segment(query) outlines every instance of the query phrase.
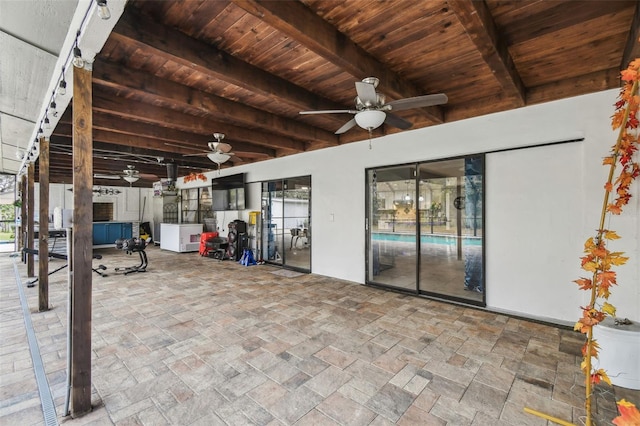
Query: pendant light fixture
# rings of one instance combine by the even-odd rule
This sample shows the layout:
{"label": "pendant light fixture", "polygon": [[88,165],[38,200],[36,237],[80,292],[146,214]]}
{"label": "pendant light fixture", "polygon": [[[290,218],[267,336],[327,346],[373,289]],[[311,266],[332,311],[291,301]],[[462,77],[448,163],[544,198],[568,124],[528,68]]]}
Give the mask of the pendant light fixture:
{"label": "pendant light fixture", "polygon": [[107,5],[107,0],[95,0],[97,1],[98,9],[98,15],[101,19],[106,20],[110,19],[111,15],[110,11]]}

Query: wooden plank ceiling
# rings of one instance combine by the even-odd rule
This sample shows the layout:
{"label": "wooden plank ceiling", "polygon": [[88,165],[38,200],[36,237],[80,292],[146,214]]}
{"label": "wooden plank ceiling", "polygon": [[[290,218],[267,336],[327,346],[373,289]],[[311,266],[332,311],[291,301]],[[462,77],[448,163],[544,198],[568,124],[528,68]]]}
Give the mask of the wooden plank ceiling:
{"label": "wooden plank ceiling", "polygon": [[[299,115],[303,110],[354,109],[355,82],[372,75],[380,79],[379,90],[388,101],[434,93],[446,93],[447,104],[395,113],[413,124],[414,129],[618,87],[619,70],[640,54],[638,41],[639,9],[637,1],[498,1],[373,0],[223,1],[168,0],[160,1],[131,0],[95,63],[93,69],[94,173],[119,175],[130,164],[143,173],[136,186],[150,186],[151,182],[166,177],[165,162],[177,162],[180,174],[216,168],[206,156],[192,155],[205,152],[214,132],[224,133],[236,156],[222,167],[243,164],[367,139],[368,133],[357,126],[340,136],[333,133],[354,116],[347,114]],[[51,136],[51,182],[71,182],[71,105]],[[375,136],[400,131],[385,124],[373,132]],[[95,185],[129,185],[124,181],[95,179]]]}

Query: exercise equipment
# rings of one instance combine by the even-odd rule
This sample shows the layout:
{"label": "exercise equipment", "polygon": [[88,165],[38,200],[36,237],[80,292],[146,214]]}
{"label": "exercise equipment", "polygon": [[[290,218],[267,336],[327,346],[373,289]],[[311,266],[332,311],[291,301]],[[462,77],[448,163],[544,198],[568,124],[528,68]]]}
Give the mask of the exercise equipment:
{"label": "exercise equipment", "polygon": [[208,239],[205,243],[207,254],[207,256],[218,260],[223,260],[228,259],[227,254],[229,243],[227,239],[223,237],[216,237]]}
{"label": "exercise equipment", "polygon": [[[96,269],[92,267],[92,271],[103,277],[107,276],[107,274],[101,271],[107,270],[104,265],[100,264]],[[68,260],[68,256],[63,254],[52,252],[50,252],[48,257],[65,260]],[[38,250],[34,249],[22,248],[23,254],[31,254],[38,255]],[[48,273],[48,277],[49,276],[67,267],[69,263],[67,263]],[[38,280],[38,276],[32,280],[27,282],[27,287],[31,288],[35,286]],[[102,256],[98,254],[93,254],[93,259],[102,259]]]}
{"label": "exercise equipment", "polygon": [[126,275],[137,272],[146,272],[146,268],[148,264],[148,259],[145,251],[146,245],[146,241],[139,238],[132,238],[128,239],[117,239],[115,242],[116,248],[124,251],[130,255],[135,252],[140,256],[140,264],[138,265],[127,267],[119,267],[115,268],[115,271]]}

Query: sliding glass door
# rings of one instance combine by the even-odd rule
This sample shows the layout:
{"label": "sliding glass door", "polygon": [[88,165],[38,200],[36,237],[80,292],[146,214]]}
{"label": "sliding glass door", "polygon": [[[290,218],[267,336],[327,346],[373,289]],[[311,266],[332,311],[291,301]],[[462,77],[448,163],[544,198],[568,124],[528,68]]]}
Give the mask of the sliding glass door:
{"label": "sliding glass door", "polygon": [[311,176],[299,177],[262,182],[262,226],[261,251],[264,261],[300,271],[311,272]]}
{"label": "sliding glass door", "polygon": [[418,293],[483,305],[484,301],[483,178],[483,155],[367,170],[368,187],[367,210],[367,283],[392,287]]}
{"label": "sliding glass door", "polygon": [[416,290],[417,245],[416,238],[417,232],[415,194],[415,166],[400,166],[368,171],[369,191],[369,216],[367,220],[369,226],[367,275],[370,282],[408,290]]}

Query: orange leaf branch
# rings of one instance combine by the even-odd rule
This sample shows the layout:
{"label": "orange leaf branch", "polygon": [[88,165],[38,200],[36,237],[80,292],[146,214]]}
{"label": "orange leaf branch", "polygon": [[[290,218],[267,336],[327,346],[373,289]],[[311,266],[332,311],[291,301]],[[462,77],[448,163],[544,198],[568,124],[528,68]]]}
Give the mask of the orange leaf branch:
{"label": "orange leaf branch", "polygon": [[[603,158],[603,165],[609,166],[608,177],[604,186],[604,195],[599,224],[595,237],[588,238],[584,246],[585,255],[581,257],[581,269],[592,273],[592,277],[574,280],[581,290],[590,291],[590,298],[588,306],[582,308],[582,317],[576,322],[574,329],[586,335],[586,341],[582,349],[583,359],[581,367],[585,375],[586,393],[585,407],[587,415],[585,425],[591,426],[592,385],[602,382],[611,383],[605,371],[593,369],[592,358],[597,358],[599,347],[593,336],[593,327],[605,319],[607,315],[615,315],[615,307],[607,302],[610,295],[610,288],[617,283],[616,272],[610,269],[614,266],[623,265],[629,259],[620,252],[611,252],[606,248],[607,241],[620,238],[615,232],[604,228],[607,214],[620,214],[631,198],[630,187],[633,182],[640,174],[640,166],[633,161],[633,155],[638,151],[639,139],[637,132],[639,122],[637,117],[640,101],[638,94],[638,88],[640,77],[640,59],[635,59],[627,69],[621,72],[621,78],[624,82],[612,118],[612,126],[614,130],[620,128],[618,136],[609,156]],[[620,174],[614,178],[618,161],[621,166]],[[602,305],[599,300],[605,301]]]}

